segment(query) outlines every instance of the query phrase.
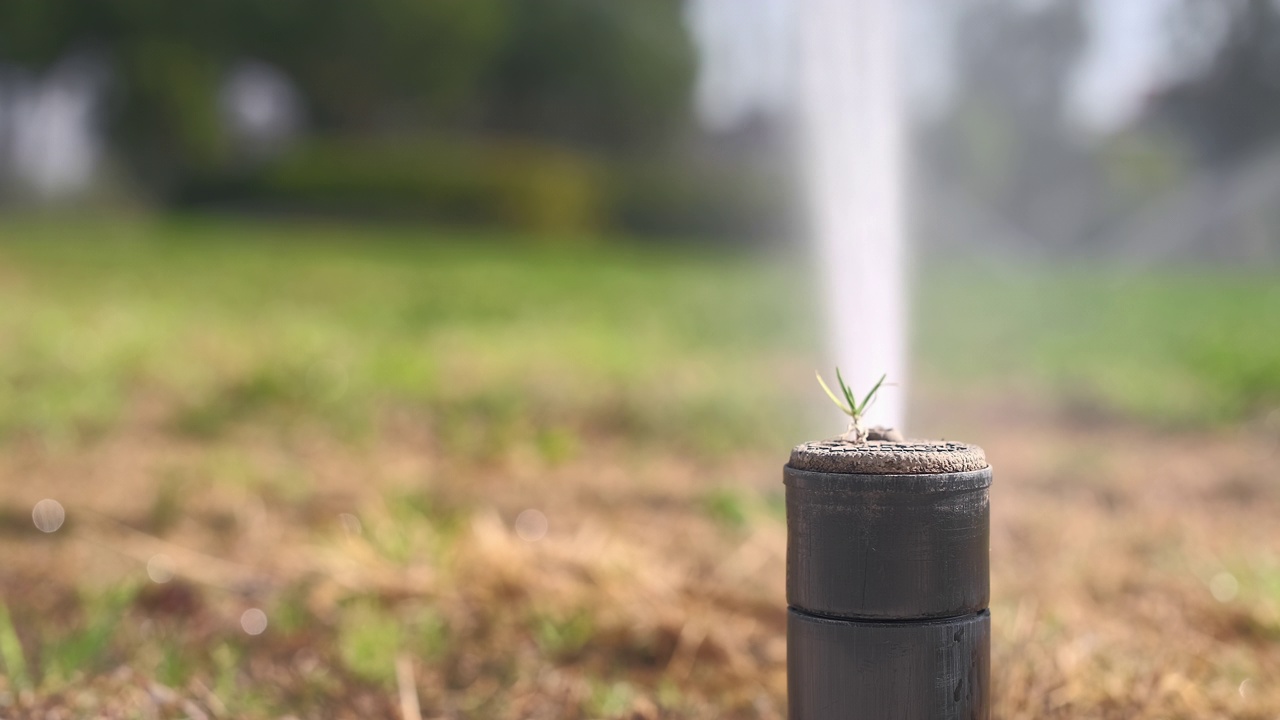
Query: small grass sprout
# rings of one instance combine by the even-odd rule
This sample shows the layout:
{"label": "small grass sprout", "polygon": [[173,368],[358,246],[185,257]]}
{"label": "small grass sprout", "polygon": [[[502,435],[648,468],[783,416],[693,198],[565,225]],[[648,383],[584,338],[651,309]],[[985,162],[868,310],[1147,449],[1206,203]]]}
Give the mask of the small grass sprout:
{"label": "small grass sprout", "polygon": [[842,378],[838,366],[836,372],[837,381],[843,395],[843,400],[833,392],[824,380],[819,372],[815,371],[815,375],[819,383],[828,396],[844,413],[850,417],[850,424],[842,439],[856,443],[862,443],[867,441],[872,431],[865,427],[864,420],[866,411],[874,401],[878,392],[885,383],[887,375],[882,375],[860,402],[851,388]]}

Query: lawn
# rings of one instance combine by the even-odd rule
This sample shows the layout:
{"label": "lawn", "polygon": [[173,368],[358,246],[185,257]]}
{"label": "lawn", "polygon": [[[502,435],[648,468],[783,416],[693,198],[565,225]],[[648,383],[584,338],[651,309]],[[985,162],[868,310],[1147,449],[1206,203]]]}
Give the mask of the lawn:
{"label": "lawn", "polygon": [[[635,241],[560,246],[472,231],[201,217],[34,219],[0,221],[0,553],[0,717],[100,717],[399,717],[415,695],[423,717],[781,717],[785,708],[780,465],[792,443],[840,429],[811,375],[821,362],[819,306],[796,253],[741,253]],[[1004,717],[1274,717],[1280,690],[1265,683],[1280,672],[1280,539],[1277,535],[1280,417],[1280,269],[997,267],[970,261],[920,267],[912,402],[919,432],[959,434],[985,445],[997,468],[993,547],[997,711]],[[55,533],[37,531],[30,510],[43,497],[60,501],[68,519]]]}

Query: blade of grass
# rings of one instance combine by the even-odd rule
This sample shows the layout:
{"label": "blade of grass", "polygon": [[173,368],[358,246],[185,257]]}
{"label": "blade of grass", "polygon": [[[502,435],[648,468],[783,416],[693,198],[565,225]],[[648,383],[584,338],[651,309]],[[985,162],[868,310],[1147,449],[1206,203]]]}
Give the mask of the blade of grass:
{"label": "blade of grass", "polygon": [[881,375],[881,377],[864,398],[861,405],[858,406],[857,411],[860,416],[866,409],[869,403],[874,397],[885,381],[887,374]]}
{"label": "blade of grass", "polygon": [[827,385],[818,371],[815,371],[815,376],[823,389],[831,400],[845,413],[852,415],[851,410],[845,406]]}
{"label": "blade of grass", "polygon": [[402,720],[422,720],[419,699],[414,679],[412,660],[411,656],[405,653],[399,653],[396,658],[395,665],[397,686],[399,695]]}
{"label": "blade of grass", "polygon": [[850,387],[844,382],[838,366],[836,372],[838,382],[847,401],[850,409],[848,412],[852,417],[856,417],[860,414],[855,397]]}
{"label": "blade of grass", "polygon": [[14,686],[20,689],[31,689],[31,684],[23,651],[6,604],[0,599],[0,659],[3,663],[4,668]]}

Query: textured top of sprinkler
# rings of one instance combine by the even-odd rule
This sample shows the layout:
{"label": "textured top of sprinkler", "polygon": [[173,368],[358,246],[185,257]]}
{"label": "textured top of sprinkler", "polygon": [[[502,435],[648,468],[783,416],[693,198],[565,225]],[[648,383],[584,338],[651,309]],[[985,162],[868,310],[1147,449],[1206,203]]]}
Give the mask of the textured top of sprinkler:
{"label": "textured top of sprinkler", "polygon": [[838,439],[801,444],[792,449],[789,465],[794,469],[818,472],[849,474],[901,475],[960,473],[986,469],[989,465],[982,449],[977,446],[956,442],[920,440],[898,441],[869,441],[858,443]]}

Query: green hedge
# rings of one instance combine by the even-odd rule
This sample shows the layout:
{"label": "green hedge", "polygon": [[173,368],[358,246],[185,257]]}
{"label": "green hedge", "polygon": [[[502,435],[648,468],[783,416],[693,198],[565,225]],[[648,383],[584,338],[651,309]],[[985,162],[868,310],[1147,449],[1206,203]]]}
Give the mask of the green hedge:
{"label": "green hedge", "polygon": [[520,143],[461,141],[452,139],[378,140],[316,139],[297,146],[262,172],[247,190],[251,199],[293,209],[333,213],[420,216],[449,221],[492,223],[535,232],[553,234],[591,233],[601,228],[603,203],[599,166],[586,157],[555,148]]}
{"label": "green hedge", "polygon": [[668,235],[745,238],[777,234],[784,220],[787,194],[785,178],[773,170],[747,164],[696,160],[674,152],[636,159],[602,158],[559,146],[520,141],[448,137],[368,139],[314,138],[296,146],[241,185],[224,187],[219,202],[241,202],[274,209],[347,215],[409,217],[470,224],[485,224],[553,237],[585,237],[607,229]]}
{"label": "green hedge", "polygon": [[685,235],[741,241],[777,238],[788,229],[793,185],[786,168],[744,158],[660,157],[611,165],[611,219],[614,225],[631,231],[669,236]]}

